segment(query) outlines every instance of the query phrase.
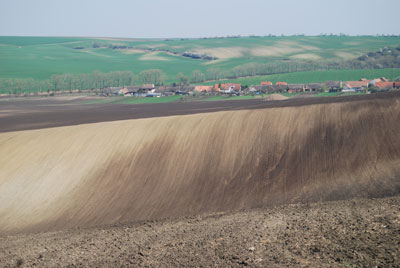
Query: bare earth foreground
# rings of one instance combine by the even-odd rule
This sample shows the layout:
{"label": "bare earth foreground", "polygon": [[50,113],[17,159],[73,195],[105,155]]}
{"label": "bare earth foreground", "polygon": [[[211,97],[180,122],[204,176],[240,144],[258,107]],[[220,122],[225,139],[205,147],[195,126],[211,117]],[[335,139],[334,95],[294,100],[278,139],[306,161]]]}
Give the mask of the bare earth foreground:
{"label": "bare earth foreground", "polygon": [[[316,267],[399,267],[400,225],[400,93],[341,98],[321,98],[277,101],[223,102],[215,104],[174,104],[170,106],[145,105],[92,107],[71,103],[42,105],[11,102],[1,105],[0,164],[0,266],[68,267],[205,266]],[[118,116],[130,110],[127,118]]]}
{"label": "bare earth foreground", "polygon": [[360,199],[322,203],[288,205],[274,208],[256,209],[243,212],[210,215],[171,220],[108,226],[52,232],[0,237],[0,267],[16,267],[18,262],[24,267],[136,267],[140,266],[153,267],[279,267],[400,267],[400,197],[381,199]]}

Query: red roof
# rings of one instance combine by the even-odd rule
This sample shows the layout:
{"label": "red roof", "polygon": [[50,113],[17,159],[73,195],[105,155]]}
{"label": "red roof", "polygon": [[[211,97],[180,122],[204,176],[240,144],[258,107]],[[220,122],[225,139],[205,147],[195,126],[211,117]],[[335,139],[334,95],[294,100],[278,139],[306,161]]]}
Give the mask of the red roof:
{"label": "red roof", "polygon": [[375,85],[377,87],[380,89],[389,88],[393,88],[393,82],[376,82]]}
{"label": "red roof", "polygon": [[287,82],[276,82],[276,85],[280,85],[285,86],[287,85]]}
{"label": "red roof", "polygon": [[237,91],[241,90],[241,84],[227,83],[225,84],[221,84],[221,89],[224,90],[229,90],[232,86],[233,90]]}
{"label": "red roof", "polygon": [[348,81],[345,83],[346,87],[351,88],[357,88],[368,87],[369,81],[367,80],[365,81]]}
{"label": "red roof", "polygon": [[260,85],[271,86],[272,84],[272,82],[268,81],[262,81]]}
{"label": "red roof", "polygon": [[205,92],[203,91],[210,92],[211,92],[213,88],[212,86],[195,86],[194,91]]}

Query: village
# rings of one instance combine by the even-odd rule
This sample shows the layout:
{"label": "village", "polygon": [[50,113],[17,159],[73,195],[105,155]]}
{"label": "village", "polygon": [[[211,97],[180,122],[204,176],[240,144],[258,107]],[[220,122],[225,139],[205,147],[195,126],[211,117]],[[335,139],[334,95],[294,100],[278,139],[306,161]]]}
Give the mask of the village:
{"label": "village", "polygon": [[361,92],[366,93],[370,93],[400,89],[400,81],[391,81],[383,77],[370,80],[363,78],[357,81],[327,81],[323,83],[291,84],[284,81],[279,81],[274,84],[270,81],[264,81],[257,85],[248,86],[236,83],[218,83],[212,86],[208,85],[180,86],[156,86],[153,84],[145,84],[141,86],[132,86],[120,88],[113,88],[107,89],[100,95],[105,96],[112,96],[159,97],[175,95],[222,95],[222,94],[235,96],[268,94],[275,93],[304,94],[341,92],[344,93],[356,93]]}

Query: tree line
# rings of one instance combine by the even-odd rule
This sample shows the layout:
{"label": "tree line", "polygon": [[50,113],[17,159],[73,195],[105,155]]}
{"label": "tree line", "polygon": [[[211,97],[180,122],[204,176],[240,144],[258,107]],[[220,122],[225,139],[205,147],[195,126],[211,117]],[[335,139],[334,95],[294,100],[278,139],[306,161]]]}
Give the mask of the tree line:
{"label": "tree line", "polygon": [[30,92],[39,92],[83,90],[105,89],[106,88],[131,86],[141,84],[150,84],[161,85],[165,83],[166,74],[163,71],[156,69],[142,71],[137,75],[130,71],[114,71],[106,73],[96,71],[86,74],[68,74],[52,75],[48,80],[35,80],[31,78],[25,79],[16,79],[12,78],[8,79],[0,79],[0,92],[11,94],[18,94]]}

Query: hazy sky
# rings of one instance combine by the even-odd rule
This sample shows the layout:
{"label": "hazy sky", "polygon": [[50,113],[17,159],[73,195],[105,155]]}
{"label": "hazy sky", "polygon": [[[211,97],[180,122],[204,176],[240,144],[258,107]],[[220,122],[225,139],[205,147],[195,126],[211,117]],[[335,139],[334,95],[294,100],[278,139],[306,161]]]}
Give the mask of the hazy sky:
{"label": "hazy sky", "polygon": [[67,36],[90,36],[159,38],[172,37],[194,37],[239,35],[294,34],[303,33],[307,35],[314,35],[322,33],[344,33],[352,35],[363,34],[400,34],[400,23],[399,18],[400,0],[0,0],[0,35]]}

